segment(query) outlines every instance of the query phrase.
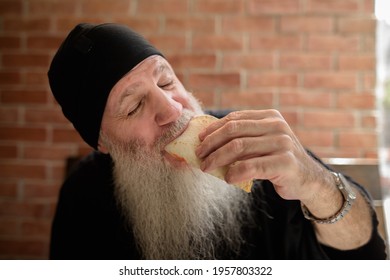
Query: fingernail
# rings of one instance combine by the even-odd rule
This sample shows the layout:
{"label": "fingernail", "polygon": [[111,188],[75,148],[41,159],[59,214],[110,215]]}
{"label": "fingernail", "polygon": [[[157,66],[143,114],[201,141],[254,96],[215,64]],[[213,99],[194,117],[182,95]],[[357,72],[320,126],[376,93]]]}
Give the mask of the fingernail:
{"label": "fingernail", "polygon": [[207,131],[203,130],[204,131],[200,132],[198,136],[201,141],[203,141],[205,137],[205,132]]}
{"label": "fingernail", "polygon": [[195,150],[195,154],[198,158],[199,156],[200,158],[201,154],[202,151],[200,147],[197,147]]}
{"label": "fingernail", "polygon": [[197,147],[195,152],[197,157],[201,159],[205,156],[204,148],[203,150],[201,147]]}

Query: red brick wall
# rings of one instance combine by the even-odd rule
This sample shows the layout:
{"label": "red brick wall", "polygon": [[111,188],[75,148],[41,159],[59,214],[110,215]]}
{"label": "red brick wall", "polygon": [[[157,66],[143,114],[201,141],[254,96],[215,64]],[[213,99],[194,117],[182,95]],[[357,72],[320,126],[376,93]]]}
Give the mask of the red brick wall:
{"label": "red brick wall", "polygon": [[49,90],[46,73],[53,54],[69,30],[78,22],[118,22],[127,24],[142,33],[167,55],[184,83],[209,108],[263,109],[273,107],[281,111],[303,143],[321,156],[332,157],[376,157],[376,119],[374,90],[375,82],[375,22],[373,18],[374,0],[122,0],[108,1],[86,0],[0,0],[0,258],[47,258],[50,227],[59,188],[64,175],[66,157],[87,153],[89,149],[63,117]]}

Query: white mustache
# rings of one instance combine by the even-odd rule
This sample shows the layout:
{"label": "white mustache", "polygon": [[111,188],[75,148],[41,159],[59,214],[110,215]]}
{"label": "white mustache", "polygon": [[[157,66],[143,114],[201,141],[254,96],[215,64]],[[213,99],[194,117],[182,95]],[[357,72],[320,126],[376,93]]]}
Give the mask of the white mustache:
{"label": "white mustache", "polygon": [[170,142],[174,139],[187,127],[188,123],[195,114],[195,113],[192,112],[184,108],[183,113],[179,119],[174,123],[170,124],[163,133],[156,141],[153,145],[160,151]]}

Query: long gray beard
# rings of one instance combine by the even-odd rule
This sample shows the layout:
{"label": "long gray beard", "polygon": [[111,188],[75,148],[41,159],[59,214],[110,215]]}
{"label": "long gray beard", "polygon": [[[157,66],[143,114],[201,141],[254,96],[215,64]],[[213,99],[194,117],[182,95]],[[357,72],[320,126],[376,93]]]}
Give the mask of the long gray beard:
{"label": "long gray beard", "polygon": [[155,146],[154,150],[146,149],[144,143],[134,142],[125,144],[117,143],[111,143],[111,155],[114,161],[114,178],[116,186],[116,197],[132,230],[144,258],[149,259],[211,259],[222,257],[226,251],[231,255],[238,254],[243,241],[241,236],[242,224],[247,219],[249,206],[247,194],[236,188],[212,176],[195,169],[178,170],[164,161],[160,153],[160,145],[164,145],[164,139],[168,139],[184,126],[190,116],[187,115],[167,132]]}

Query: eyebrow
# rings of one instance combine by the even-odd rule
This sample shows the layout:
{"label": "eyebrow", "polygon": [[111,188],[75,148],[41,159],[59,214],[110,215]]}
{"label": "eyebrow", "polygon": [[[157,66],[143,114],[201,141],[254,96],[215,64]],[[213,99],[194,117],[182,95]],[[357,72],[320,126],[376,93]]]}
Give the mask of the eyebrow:
{"label": "eyebrow", "polygon": [[125,99],[129,97],[130,96],[134,95],[134,93],[141,85],[142,84],[138,82],[126,88],[121,95],[118,102],[119,107],[122,112],[122,107]]}
{"label": "eyebrow", "polygon": [[[121,95],[118,102],[120,110],[122,110],[123,103],[125,99],[134,94],[134,93],[141,85],[142,84],[138,82],[126,88]],[[170,70],[166,63],[159,61],[156,67],[153,71],[153,76],[156,76],[161,73],[167,70]]]}
{"label": "eyebrow", "polygon": [[157,66],[154,70],[153,72],[153,76],[156,76],[161,73],[165,71],[165,70],[169,70],[169,68],[166,63],[159,61]]}

